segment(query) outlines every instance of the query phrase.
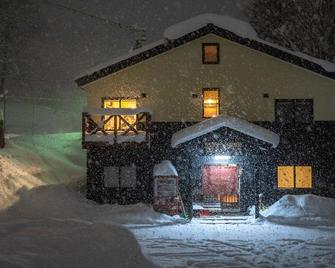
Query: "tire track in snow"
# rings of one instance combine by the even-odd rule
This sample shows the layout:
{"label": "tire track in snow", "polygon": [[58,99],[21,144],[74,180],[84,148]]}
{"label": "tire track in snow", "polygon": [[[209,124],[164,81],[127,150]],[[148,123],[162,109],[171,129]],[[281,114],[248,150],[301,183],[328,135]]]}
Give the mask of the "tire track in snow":
{"label": "tire track in snow", "polygon": [[331,240],[327,241],[323,240],[309,241],[311,240],[290,239],[274,240],[270,242],[262,240],[255,241],[231,240],[224,241],[216,240],[187,240],[156,238],[150,239],[146,238],[142,240],[138,237],[144,253],[164,268],[187,267],[191,268],[224,267],[263,267],[305,267],[309,266],[324,267],[334,267],[335,255],[335,241]]}

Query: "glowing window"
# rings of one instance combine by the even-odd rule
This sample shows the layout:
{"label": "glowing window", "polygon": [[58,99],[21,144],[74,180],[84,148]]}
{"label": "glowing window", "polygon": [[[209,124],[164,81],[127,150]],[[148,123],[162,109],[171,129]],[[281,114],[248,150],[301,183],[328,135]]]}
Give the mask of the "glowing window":
{"label": "glowing window", "polygon": [[294,188],[294,167],[292,166],[279,166],[277,171],[278,175],[278,188]]}
{"label": "glowing window", "polygon": [[296,183],[296,188],[312,188],[312,167],[310,166],[297,166],[295,167]]}
{"label": "glowing window", "polygon": [[[136,99],[105,99],[103,102],[103,107],[106,108],[136,108],[137,104]],[[127,128],[129,126],[122,121],[118,118],[116,120],[116,124],[114,118],[113,118],[107,122],[105,126],[105,130],[115,130],[115,125],[117,130],[123,130]],[[132,124],[136,122],[136,115],[123,115],[122,117],[130,124]],[[105,120],[110,117],[109,116],[105,116]],[[122,115],[122,111],[121,114],[119,115]]]}
{"label": "glowing window", "polygon": [[310,166],[279,166],[277,170],[278,182],[278,188],[283,189],[304,188],[312,188],[312,167]]}
{"label": "glowing window", "polygon": [[206,118],[210,118],[219,115],[219,89],[204,89],[203,92],[203,117]]}
{"label": "glowing window", "polygon": [[202,52],[203,64],[219,64],[219,44],[217,43],[204,43],[202,47]]}

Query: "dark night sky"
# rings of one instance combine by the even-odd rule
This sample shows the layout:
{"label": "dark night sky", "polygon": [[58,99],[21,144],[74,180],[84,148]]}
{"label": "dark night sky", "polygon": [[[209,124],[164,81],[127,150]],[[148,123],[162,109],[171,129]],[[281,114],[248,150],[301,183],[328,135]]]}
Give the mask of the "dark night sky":
{"label": "dark night sky", "polygon": [[[74,116],[78,115],[78,127],[80,122],[80,112],[85,101],[85,95],[73,82],[75,76],[92,66],[102,63],[127,52],[134,44],[135,37],[134,33],[104,23],[98,20],[57,7],[44,1],[31,0],[37,13],[32,15],[38,23],[34,34],[28,37],[20,47],[19,51],[13,56],[9,78],[6,82],[6,87],[9,92],[8,96],[25,97],[22,101],[26,104],[32,102],[40,104],[55,107],[55,110],[67,110]],[[244,11],[247,0],[232,1],[228,0],[98,0],[91,1],[75,0],[47,0],[51,3],[59,4],[102,17],[111,19],[122,24],[135,25],[146,28],[147,43],[161,39],[165,28],[175,23],[202,13],[210,13],[227,14],[237,18],[247,20]],[[13,118],[10,123],[17,120]],[[12,110],[18,108],[13,106]]]}

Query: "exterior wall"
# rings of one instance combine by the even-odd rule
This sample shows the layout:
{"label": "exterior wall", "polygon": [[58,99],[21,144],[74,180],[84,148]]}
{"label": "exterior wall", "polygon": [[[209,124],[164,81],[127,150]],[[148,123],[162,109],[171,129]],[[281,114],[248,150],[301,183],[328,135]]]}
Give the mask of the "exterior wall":
{"label": "exterior wall", "polygon": [[[152,139],[150,148],[145,145],[124,144],[105,147],[93,146],[88,148],[88,198],[100,202],[117,202],[123,204],[142,202],[151,203],[153,194],[153,178],[152,173],[154,165],[165,159],[171,160],[176,167],[180,177],[180,191],[186,206],[191,214],[193,195],[197,188],[201,188],[201,168],[206,162],[206,158],[216,154],[227,154],[232,156],[231,164],[237,164],[243,171],[240,179],[241,211],[245,212],[249,206],[254,204],[256,196],[260,193],[264,194],[264,201],[266,205],[270,205],[285,194],[293,194],[312,193],[324,196],[335,197],[335,171],[334,166],[335,158],[334,154],[335,148],[334,136],[335,122],[316,122],[310,125],[291,125],[284,128],[276,123],[264,122],[258,122],[258,124],[279,133],[281,137],[281,142],[275,150],[264,143],[229,129],[223,128],[175,148],[171,148],[170,141],[173,133],[187,126],[187,123],[155,123],[152,127]],[[287,190],[277,189],[277,172],[278,165],[311,165],[313,172],[313,188],[297,190],[293,189]],[[132,190],[126,189],[122,190],[104,187],[103,169],[105,166],[126,165],[135,163],[138,168],[137,173],[138,187]],[[226,144],[238,142],[242,143],[242,150],[238,151],[230,150],[208,151],[205,147],[211,142]],[[259,187],[256,187],[256,170],[259,170]]]}
{"label": "exterior wall", "polygon": [[[153,122],[179,122],[184,121],[189,122],[200,121],[202,116],[202,88],[220,88],[221,113],[244,118],[250,121],[274,121],[274,99],[314,98],[314,119],[323,121],[335,120],[335,101],[335,81],[265,54],[212,34],[210,34],[184,45],[88,84],[83,87],[88,93],[88,105],[92,107],[101,107],[101,98],[106,96],[115,97],[139,97],[138,106],[147,106],[153,108]],[[220,43],[220,65],[202,65],[202,43],[215,42]],[[192,98],[191,94],[198,94],[199,98]],[[146,93],[147,98],[141,98],[141,93]],[[269,98],[263,98],[264,93],[269,94]]]}
{"label": "exterior wall", "polygon": [[[140,202],[152,203],[153,187],[152,180],[147,178],[152,178],[153,166],[150,149],[144,144],[127,144],[111,146],[90,146],[87,150],[87,198],[100,203],[111,203],[128,204]],[[104,178],[104,168],[112,166],[129,166],[134,164],[136,167],[136,187],[132,188],[123,188],[105,187]]]}

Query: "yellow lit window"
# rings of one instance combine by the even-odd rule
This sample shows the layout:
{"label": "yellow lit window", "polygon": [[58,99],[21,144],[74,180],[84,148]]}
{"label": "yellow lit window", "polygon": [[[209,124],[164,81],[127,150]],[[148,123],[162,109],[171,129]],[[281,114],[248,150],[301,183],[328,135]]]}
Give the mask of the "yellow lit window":
{"label": "yellow lit window", "polygon": [[210,118],[219,115],[219,89],[204,89],[203,92],[203,117],[206,118]]}
{"label": "yellow lit window", "polygon": [[292,166],[279,166],[277,170],[278,174],[278,188],[294,188],[294,167]]}
{"label": "yellow lit window", "polygon": [[[106,99],[103,104],[105,109],[106,108],[136,108],[137,104],[135,99]],[[136,120],[136,115],[123,115],[123,117],[129,124],[133,124]],[[116,128],[119,130],[123,130],[127,128],[127,125],[118,118],[117,119],[116,124]],[[115,128],[115,123],[114,118],[110,120],[109,120],[107,124],[105,126],[105,130],[114,130]],[[106,119],[110,116],[105,116],[105,120]]]}
{"label": "yellow lit window", "polygon": [[217,43],[209,43],[207,44],[203,44],[203,64],[218,64],[219,62],[219,44]]}
{"label": "yellow lit window", "polygon": [[312,167],[310,166],[297,166],[295,167],[296,183],[296,188],[312,188]]}
{"label": "yellow lit window", "polygon": [[310,166],[279,166],[277,170],[278,182],[278,188],[284,189],[303,188],[312,188],[312,167]]}

